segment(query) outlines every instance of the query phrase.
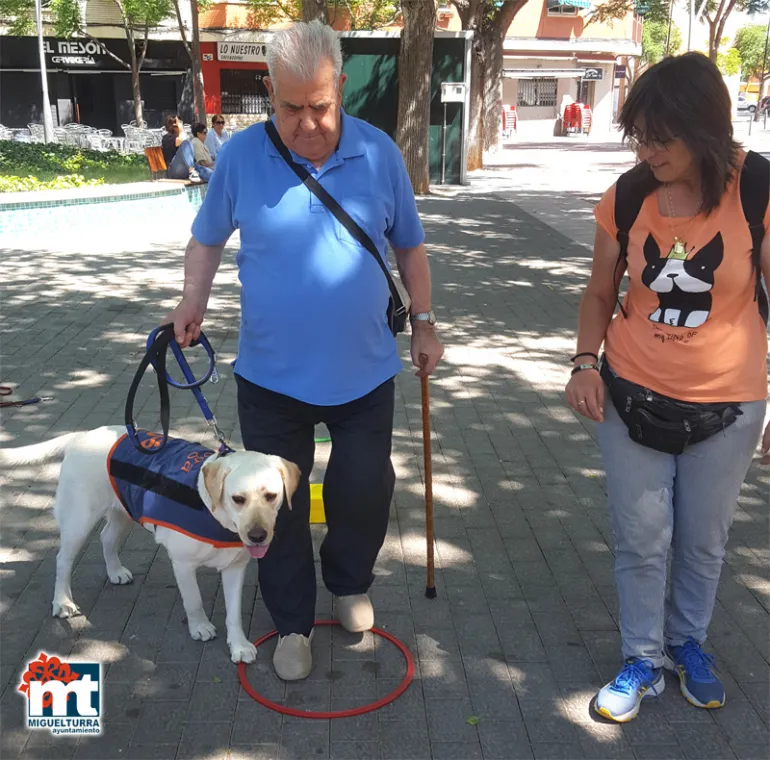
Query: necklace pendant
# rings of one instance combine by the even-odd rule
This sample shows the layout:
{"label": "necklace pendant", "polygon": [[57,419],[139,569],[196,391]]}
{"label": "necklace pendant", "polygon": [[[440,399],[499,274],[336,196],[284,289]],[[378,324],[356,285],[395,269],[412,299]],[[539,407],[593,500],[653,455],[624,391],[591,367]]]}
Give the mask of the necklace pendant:
{"label": "necklace pendant", "polygon": [[687,256],[686,247],[683,241],[676,237],[673,245],[668,255],[668,258],[675,259],[686,260]]}

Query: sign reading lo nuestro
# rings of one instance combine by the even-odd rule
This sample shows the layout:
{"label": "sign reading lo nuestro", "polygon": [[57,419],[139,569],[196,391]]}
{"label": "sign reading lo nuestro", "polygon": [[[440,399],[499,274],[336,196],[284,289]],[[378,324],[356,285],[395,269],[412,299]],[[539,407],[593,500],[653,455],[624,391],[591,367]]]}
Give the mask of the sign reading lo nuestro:
{"label": "sign reading lo nuestro", "polygon": [[267,58],[267,45],[263,43],[239,42],[217,42],[217,56],[219,61],[246,62],[266,62]]}

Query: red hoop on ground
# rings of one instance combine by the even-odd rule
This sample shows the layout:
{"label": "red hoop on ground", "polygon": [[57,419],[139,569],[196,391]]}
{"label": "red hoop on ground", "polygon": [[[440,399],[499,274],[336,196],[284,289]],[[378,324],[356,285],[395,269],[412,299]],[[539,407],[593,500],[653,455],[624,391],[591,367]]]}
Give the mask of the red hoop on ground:
{"label": "red hoop on ground", "polygon": [[[272,710],[290,716],[311,719],[331,719],[357,716],[377,710],[394,701],[403,694],[413,680],[414,672],[414,661],[411,653],[405,645],[389,633],[381,629],[373,627],[370,632],[385,639],[391,643],[403,654],[407,667],[406,675],[397,688],[391,693],[371,704],[351,709],[335,711],[305,711],[285,706],[267,699],[258,693],[249,682],[246,673],[246,663],[241,662],[238,666],[239,680],[243,688],[255,701]],[[257,648],[263,643],[277,635],[277,631],[273,631],[258,639],[254,644]],[[314,626],[331,626],[340,625],[338,621],[328,620],[315,620]]]}

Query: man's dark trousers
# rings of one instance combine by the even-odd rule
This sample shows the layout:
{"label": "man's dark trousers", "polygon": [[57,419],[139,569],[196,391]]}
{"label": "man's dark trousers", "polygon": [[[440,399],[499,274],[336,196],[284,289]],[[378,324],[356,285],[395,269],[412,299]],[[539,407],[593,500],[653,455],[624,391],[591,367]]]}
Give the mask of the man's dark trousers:
{"label": "man's dark trousers", "polygon": [[297,633],[309,636],[315,616],[316,580],[309,520],[310,506],[309,477],[314,461],[314,427],[325,422],[332,440],[332,448],[323,486],[324,505],[328,531],[320,550],[323,581],[330,592],[337,596],[366,593],[373,580],[372,569],[385,538],[395,478],[390,457],[394,414],[394,380],[389,380],[362,398],[337,406],[316,406],[264,389],[236,375],[238,390],[238,411],[243,442],[246,449],[280,456],[298,465],[302,475],[298,489],[292,499],[292,510],[284,503],[277,518],[275,536],[265,557],[259,560],[259,583],[263,599],[281,636]]}

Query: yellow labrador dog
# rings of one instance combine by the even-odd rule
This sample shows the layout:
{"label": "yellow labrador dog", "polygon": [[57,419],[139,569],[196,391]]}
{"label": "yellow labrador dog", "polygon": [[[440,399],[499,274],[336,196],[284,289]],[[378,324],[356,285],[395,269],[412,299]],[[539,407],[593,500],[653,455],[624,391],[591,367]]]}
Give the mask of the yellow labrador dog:
{"label": "yellow labrador dog", "polygon": [[[162,473],[149,474],[173,490],[175,501],[197,501],[180,507],[183,519],[207,520],[215,539],[199,538],[201,533],[155,517],[138,517],[130,506],[124,489],[134,487],[130,482],[121,492],[115,481],[124,478],[139,484],[149,476],[135,465],[121,461],[122,470],[114,466],[113,455],[125,441],[125,427],[111,426],[80,433],[69,434],[44,443],[0,452],[0,464],[6,466],[34,464],[64,455],[53,509],[61,535],[52,612],[54,616],[67,618],[80,612],[71,595],[71,575],[75,558],[100,518],[107,518],[100,535],[109,579],[114,585],[132,582],[132,573],[120,563],[118,546],[135,519],[142,523],[168,551],[183,602],[192,639],[205,641],[214,638],[217,632],[204,611],[196,576],[198,566],[214,567],[221,572],[226,605],[227,640],[233,662],[253,662],[257,651],[243,631],[241,610],[244,576],[250,557],[263,557],[272,539],[276,518],[285,496],[289,507],[300,477],[299,467],[281,458],[250,451],[215,454],[178,440],[168,439],[181,447],[182,470],[192,478],[190,486],[181,486]],[[156,458],[139,454],[140,465]],[[154,491],[148,498],[151,503],[157,498]],[[224,533],[231,540],[221,540]]]}

